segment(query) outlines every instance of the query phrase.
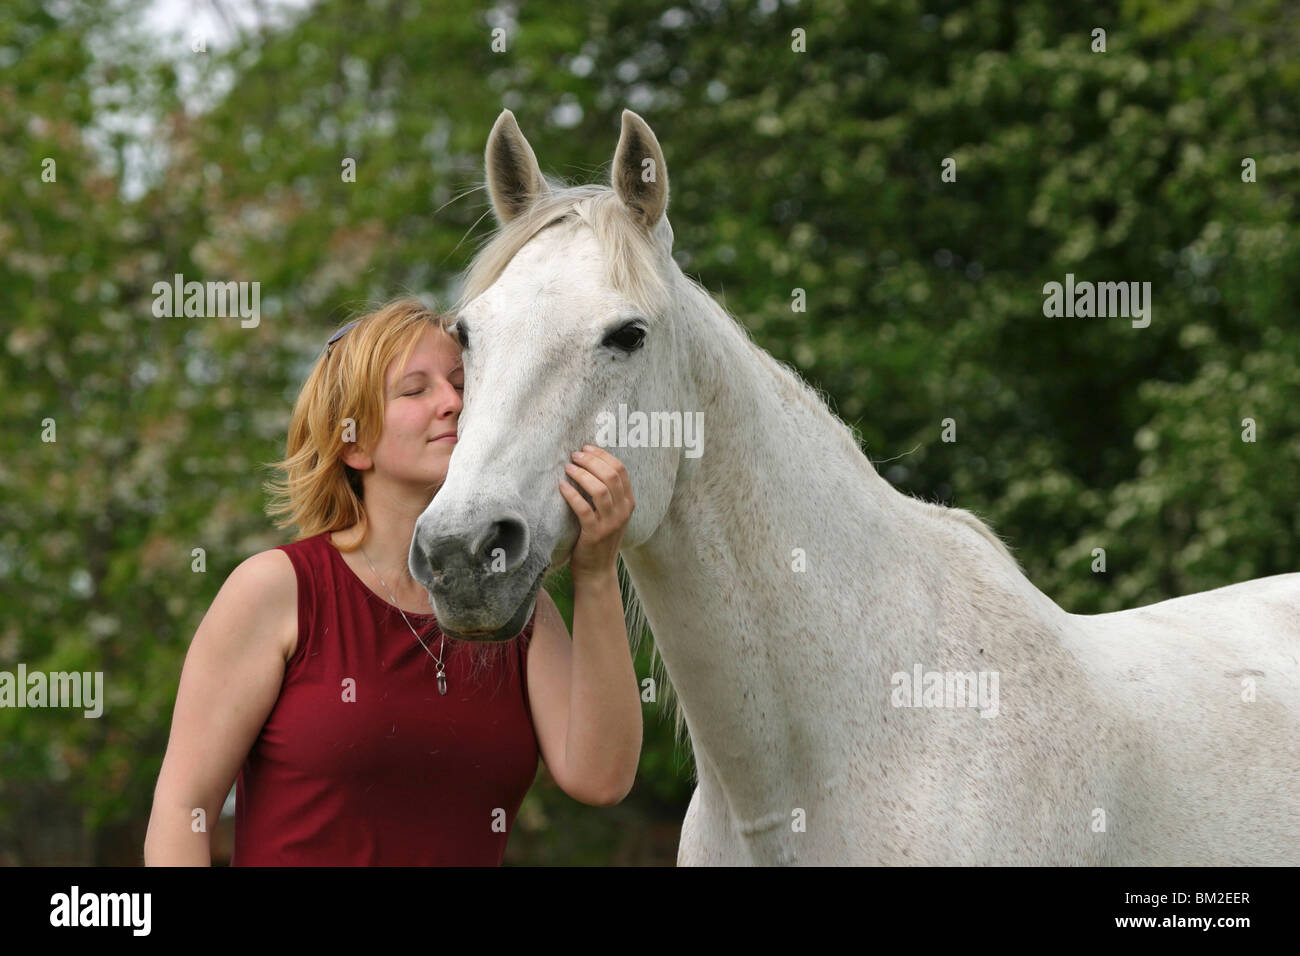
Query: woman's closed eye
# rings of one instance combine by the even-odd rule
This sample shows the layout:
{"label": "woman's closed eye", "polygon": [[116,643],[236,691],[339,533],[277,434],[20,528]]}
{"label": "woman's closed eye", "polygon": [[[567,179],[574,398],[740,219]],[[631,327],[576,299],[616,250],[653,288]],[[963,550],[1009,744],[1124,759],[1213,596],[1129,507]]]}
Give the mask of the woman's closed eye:
{"label": "woman's closed eye", "polygon": [[[407,397],[417,395],[426,390],[423,386],[414,390],[402,394]],[[453,386],[458,393],[463,393],[464,389],[464,386]]]}

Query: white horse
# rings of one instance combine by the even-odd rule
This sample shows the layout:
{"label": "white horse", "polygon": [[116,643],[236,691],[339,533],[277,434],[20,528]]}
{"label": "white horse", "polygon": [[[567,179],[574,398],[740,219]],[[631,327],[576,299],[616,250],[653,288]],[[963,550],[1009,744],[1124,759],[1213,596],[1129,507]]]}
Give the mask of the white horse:
{"label": "white horse", "polygon": [[682,827],[678,864],[1300,864],[1300,574],[1279,575],[1115,614],[1068,614],[1032,585],[997,538],[974,515],[905,497],[878,475],[849,429],[794,372],[764,351],[671,257],[667,171],[657,138],[640,116],[625,110],[609,186],[565,187],[546,179],[510,111],[496,121],[486,148],[488,189],[501,229],[471,264],[459,307],[468,397],[446,482],[417,523],[410,563],[449,634],[468,639],[505,640],[527,622],[544,572],[564,564],[577,534],[576,521],[556,489],[570,451],[597,440],[605,414],[700,413],[705,427],[702,455],[680,447],[613,447],[630,472],[637,505],[623,541],[622,558],[676,692],[693,747],[698,782]]}

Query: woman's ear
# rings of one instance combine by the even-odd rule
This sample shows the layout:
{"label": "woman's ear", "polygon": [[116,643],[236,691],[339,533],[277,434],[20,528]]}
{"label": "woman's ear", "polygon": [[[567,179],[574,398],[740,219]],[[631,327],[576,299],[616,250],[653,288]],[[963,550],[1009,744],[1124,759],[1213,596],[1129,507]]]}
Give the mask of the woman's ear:
{"label": "woman's ear", "polygon": [[359,448],[353,448],[344,454],[341,459],[345,465],[357,472],[363,472],[373,467],[373,461],[367,452]]}

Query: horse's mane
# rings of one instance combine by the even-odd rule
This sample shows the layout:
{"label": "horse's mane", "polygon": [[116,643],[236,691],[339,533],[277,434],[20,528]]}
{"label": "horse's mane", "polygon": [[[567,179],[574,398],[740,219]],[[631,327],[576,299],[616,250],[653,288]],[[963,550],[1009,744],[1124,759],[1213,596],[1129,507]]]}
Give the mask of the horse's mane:
{"label": "horse's mane", "polygon": [[[797,369],[773,356],[754,342],[748,328],[738,321],[697,282],[690,277],[686,277],[706,308],[721,320],[729,322],[742,332],[745,343],[760,364],[766,368],[784,399],[796,401],[827,427],[828,432],[835,435],[843,450],[860,458],[863,468],[870,471],[869,478],[885,481],[867,455],[865,443],[857,429],[843,421],[833,410],[829,395],[806,381]],[[980,535],[1004,558],[1020,571],[1020,565],[1005,544],[982,520],[970,511],[930,502],[904,494],[902,498],[911,506],[922,510],[928,517],[947,522],[956,522]]]}

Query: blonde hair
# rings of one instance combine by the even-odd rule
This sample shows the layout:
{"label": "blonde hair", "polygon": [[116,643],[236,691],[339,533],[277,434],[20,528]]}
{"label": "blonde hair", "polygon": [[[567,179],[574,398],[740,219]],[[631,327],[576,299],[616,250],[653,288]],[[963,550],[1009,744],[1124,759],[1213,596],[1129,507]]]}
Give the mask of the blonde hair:
{"label": "blonde hair", "polygon": [[[369,532],[361,474],[342,460],[351,449],[372,449],[382,436],[385,417],[386,371],[395,359],[400,372],[427,330],[438,329],[455,341],[448,330],[455,316],[429,309],[417,299],[400,297],[358,318],[355,325],[322,352],[301,388],[291,416],[284,458],[267,466],[282,474],[263,483],[269,497],[265,512],[279,529],[297,526],[294,542],[324,533],[354,529],[348,541],[335,547],[346,553],[358,550]],[[464,642],[448,638],[450,652],[459,644],[469,644],[476,672],[487,662],[514,645],[514,640],[496,643]],[[344,437],[344,419],[351,419],[355,433]]]}

